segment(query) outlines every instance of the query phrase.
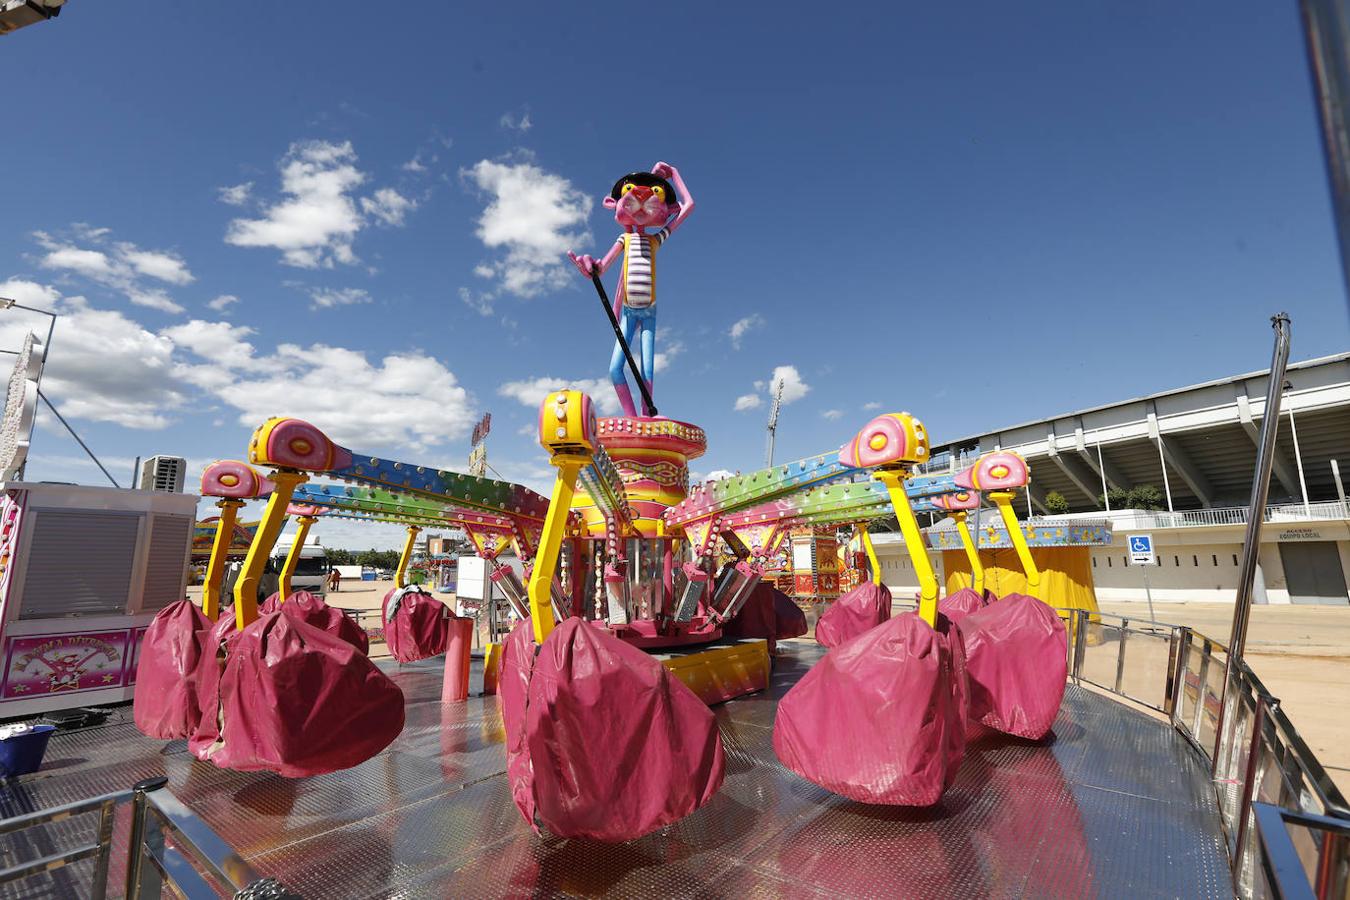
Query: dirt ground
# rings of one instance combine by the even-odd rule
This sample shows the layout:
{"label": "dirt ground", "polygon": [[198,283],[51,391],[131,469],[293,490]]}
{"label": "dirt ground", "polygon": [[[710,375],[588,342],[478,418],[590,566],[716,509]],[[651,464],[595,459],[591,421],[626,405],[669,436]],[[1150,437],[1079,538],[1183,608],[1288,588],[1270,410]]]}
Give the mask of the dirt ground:
{"label": "dirt ground", "polygon": [[[1279,699],[1290,720],[1343,792],[1350,796],[1350,606],[1271,605],[1253,607],[1246,645],[1248,663],[1270,692]],[[1159,603],[1154,605],[1158,621],[1188,626],[1226,645],[1230,640],[1233,606],[1221,603]],[[1102,611],[1141,620],[1148,620],[1148,604],[1141,602],[1103,603]]]}
{"label": "dirt ground", "polygon": [[[1268,689],[1277,697],[1296,728],[1345,794],[1350,795],[1350,607],[1283,605],[1253,607],[1246,648],[1249,662]],[[1231,631],[1232,605],[1217,603],[1157,603],[1154,608],[1159,622],[1186,625],[1226,645]],[[378,610],[386,593],[393,587],[392,581],[355,582],[348,579],[337,593],[328,594],[329,604],[352,610]],[[1142,602],[1104,603],[1102,611],[1147,621],[1149,608]],[[384,654],[382,643],[371,646],[372,657]],[[453,595],[437,593],[438,597],[453,603]],[[201,589],[190,589],[195,600]]]}

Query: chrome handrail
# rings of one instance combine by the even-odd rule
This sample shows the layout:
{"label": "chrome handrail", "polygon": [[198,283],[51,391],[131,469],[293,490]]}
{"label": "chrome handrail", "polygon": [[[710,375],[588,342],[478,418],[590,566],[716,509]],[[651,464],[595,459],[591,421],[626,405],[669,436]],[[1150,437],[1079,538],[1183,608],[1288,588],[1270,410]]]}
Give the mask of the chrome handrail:
{"label": "chrome handrail", "polygon": [[132,788],[0,821],[0,835],[12,834],[100,810],[98,841],[0,870],[0,884],[17,881],[98,855],[87,896],[101,900],[107,893],[115,807],[130,801],[132,812],[126,871],[125,896],[137,900],[158,899],[167,884],[174,895],[192,900],[224,896],[294,898],[274,879],[261,877],[228,843],[165,788],[169,779],[162,776],[139,782]]}
{"label": "chrome handrail", "polygon": [[[1212,767],[1216,796],[1227,842],[1235,888],[1241,897],[1258,894],[1258,878],[1268,879],[1271,862],[1254,816],[1262,804],[1281,809],[1288,817],[1311,816],[1350,826],[1350,805],[1272,695],[1244,660],[1233,660],[1230,690],[1224,692],[1222,682],[1228,655],[1226,646],[1191,628],[1080,609],[1060,609],[1070,635],[1067,648],[1070,678],[1076,683],[1090,685],[1162,713]],[[1131,635],[1145,635],[1169,642],[1161,704],[1129,692]],[[1313,873],[1350,864],[1346,852],[1324,842],[1320,846],[1304,848],[1303,858],[1313,860]],[[1098,660],[1099,670],[1111,673],[1107,679],[1094,680],[1085,673],[1085,660],[1094,653],[1093,647],[1106,647],[1107,658]]]}

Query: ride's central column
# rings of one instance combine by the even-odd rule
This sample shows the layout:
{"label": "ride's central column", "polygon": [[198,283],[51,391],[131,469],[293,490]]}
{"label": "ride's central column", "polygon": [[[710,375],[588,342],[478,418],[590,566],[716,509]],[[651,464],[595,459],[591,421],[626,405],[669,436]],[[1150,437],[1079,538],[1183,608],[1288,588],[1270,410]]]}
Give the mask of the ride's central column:
{"label": "ride's central column", "polygon": [[[597,437],[620,475],[636,533],[618,541],[622,563],[610,571],[621,572],[626,585],[620,591],[611,590],[607,617],[611,625],[624,625],[641,630],[669,630],[674,591],[675,537],[665,535],[663,516],[666,510],[686,497],[689,487],[688,463],[706,452],[706,434],[698,426],[662,417],[612,417],[597,420]],[[587,536],[604,541],[609,524],[590,496],[578,490],[571,507],[582,515]]]}

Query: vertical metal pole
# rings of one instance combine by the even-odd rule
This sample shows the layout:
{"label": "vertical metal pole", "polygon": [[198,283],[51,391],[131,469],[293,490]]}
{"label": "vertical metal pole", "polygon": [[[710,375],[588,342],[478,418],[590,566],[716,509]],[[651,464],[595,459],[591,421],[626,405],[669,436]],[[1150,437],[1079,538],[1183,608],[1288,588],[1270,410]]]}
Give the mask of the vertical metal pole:
{"label": "vertical metal pole", "polygon": [[1104,468],[1103,456],[1099,436],[1096,436],[1096,446],[1099,464],[1098,468],[1103,492],[1103,498],[1106,510],[1110,513],[1111,509],[1109,494]]}
{"label": "vertical metal pole", "polygon": [[1269,489],[1279,417],[1279,410],[1291,342],[1291,322],[1287,313],[1282,312],[1271,318],[1275,341],[1255,472],[1249,505],[1230,641],[1228,647],[1216,734],[1222,735],[1227,708],[1227,698],[1235,664],[1241,658],[1245,645],[1260,545],[1260,535]]}
{"label": "vertical metal pole", "polygon": [[1157,624],[1148,576],[1147,573],[1149,566],[1145,565],[1143,568],[1143,577],[1147,600],[1150,616],[1150,620],[1153,624]]}
{"label": "vertical metal pole", "polygon": [[139,484],[139,477],[141,458],[138,454],[135,458],[130,484],[130,489],[134,490],[138,488]]}
{"label": "vertical metal pole", "polygon": [[1345,490],[1341,477],[1337,460],[1333,458],[1330,462],[1333,478],[1337,491],[1339,502],[1344,506],[1347,501]]}
{"label": "vertical metal pole", "polygon": [[1301,454],[1295,422],[1294,411],[1291,404],[1289,411],[1292,441],[1295,454],[1302,499],[1306,515],[1311,518],[1311,513],[1304,469],[1301,458]]}
{"label": "vertical metal pole", "polygon": [[1249,505],[1233,622],[1226,665],[1225,690],[1234,661],[1242,655],[1245,645],[1262,524],[1269,489],[1279,417],[1279,409],[1291,340],[1290,319],[1285,312],[1272,317],[1275,341],[1256,468]]}
{"label": "vertical metal pole", "polygon": [[103,900],[106,896],[116,808],[116,801],[109,800],[102,805],[97,833],[99,850],[92,879],[89,897],[93,900]]}
{"label": "vertical metal pole", "polygon": [[1319,119],[1324,143],[1324,154],[1332,190],[1332,204],[1339,236],[1345,286],[1350,287],[1350,123],[1347,119],[1347,105],[1350,101],[1350,62],[1347,58],[1346,34],[1350,27],[1350,12],[1341,0],[1300,0],[1301,9],[1315,100],[1320,113]]}
{"label": "vertical metal pole", "polygon": [[1168,475],[1160,425],[1157,436],[1158,448],[1168,508],[1169,513],[1174,511],[1172,495],[1170,491],[1170,480]]}
{"label": "vertical metal pole", "polygon": [[[133,788],[132,814],[128,844],[128,857],[126,869],[126,897],[130,900],[140,897],[143,889],[153,888],[153,896],[159,897],[158,878],[144,878],[147,810],[148,804],[145,793],[165,787],[168,777],[160,776],[139,782]],[[151,871],[157,875],[152,865]]]}
{"label": "vertical metal pole", "polygon": [[1237,837],[1233,855],[1232,872],[1235,885],[1238,884],[1243,863],[1248,824],[1261,752],[1262,736],[1266,705],[1265,698],[1258,694],[1255,698],[1255,709],[1246,769],[1244,774],[1241,800],[1237,813]]}
{"label": "vertical metal pole", "polygon": [[1122,618],[1119,630],[1118,656],[1113,691],[1117,694],[1122,694],[1126,649],[1129,631],[1129,618]]}

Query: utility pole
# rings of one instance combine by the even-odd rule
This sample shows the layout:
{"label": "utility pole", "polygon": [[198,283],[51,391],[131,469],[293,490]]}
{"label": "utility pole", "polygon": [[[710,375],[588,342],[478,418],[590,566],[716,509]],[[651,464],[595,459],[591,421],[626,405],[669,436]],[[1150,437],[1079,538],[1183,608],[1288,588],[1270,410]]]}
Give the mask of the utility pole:
{"label": "utility pole", "polygon": [[774,384],[774,392],[769,414],[767,429],[766,467],[772,467],[773,463],[774,448],[776,431],[781,405],[784,382],[780,379]]}

